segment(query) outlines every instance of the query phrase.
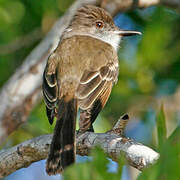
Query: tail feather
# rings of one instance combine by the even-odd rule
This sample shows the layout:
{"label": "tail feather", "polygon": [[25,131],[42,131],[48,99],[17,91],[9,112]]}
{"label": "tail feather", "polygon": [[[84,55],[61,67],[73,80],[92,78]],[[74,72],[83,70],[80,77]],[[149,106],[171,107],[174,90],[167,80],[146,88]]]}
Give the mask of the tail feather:
{"label": "tail feather", "polygon": [[76,124],[77,106],[77,101],[76,99],[72,99],[66,103],[63,99],[59,101],[58,108],[58,117],[54,131],[54,133],[52,141],[50,148],[50,152],[47,161],[46,166],[46,170],[49,175],[53,175],[58,173],[62,173],[63,170],[68,166],[72,164],[75,160],[75,128]]}

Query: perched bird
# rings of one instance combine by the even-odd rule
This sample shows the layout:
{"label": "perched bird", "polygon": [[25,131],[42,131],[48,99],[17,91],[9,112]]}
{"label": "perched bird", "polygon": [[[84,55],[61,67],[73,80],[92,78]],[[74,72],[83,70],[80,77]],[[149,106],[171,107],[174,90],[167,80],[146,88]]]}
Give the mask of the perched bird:
{"label": "perched bird", "polygon": [[75,155],[76,151],[75,144],[75,131],[77,111],[80,110],[79,132],[82,133],[88,130],[93,132],[93,127],[92,125],[99,113],[105,105],[110,95],[113,85],[117,82],[119,67],[117,52],[121,38],[125,36],[137,35],[142,33],[135,31],[122,30],[116,27],[111,16],[104,9],[90,5],[86,5],[78,10],[74,16],[69,26],[65,30],[57,47],[49,57],[45,69],[43,77],[43,93],[46,106],[47,116],[51,125],[55,116],[57,117],[54,133],[46,166],[46,170],[49,175],[53,175],[61,172],[75,161]]}

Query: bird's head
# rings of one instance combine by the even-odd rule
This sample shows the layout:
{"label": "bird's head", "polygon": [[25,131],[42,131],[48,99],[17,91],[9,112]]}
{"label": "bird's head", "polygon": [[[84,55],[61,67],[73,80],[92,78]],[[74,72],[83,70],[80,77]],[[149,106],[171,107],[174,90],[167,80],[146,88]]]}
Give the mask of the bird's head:
{"label": "bird's head", "polygon": [[114,23],[113,19],[110,14],[103,9],[95,6],[90,5],[86,5],[86,6],[81,7],[76,13],[73,19],[72,20],[70,25],[66,30],[67,33],[76,33],[80,35],[84,35],[99,39],[111,45],[117,50],[119,46],[120,41],[123,36],[141,35],[141,32],[136,31],[122,30],[117,27]]}

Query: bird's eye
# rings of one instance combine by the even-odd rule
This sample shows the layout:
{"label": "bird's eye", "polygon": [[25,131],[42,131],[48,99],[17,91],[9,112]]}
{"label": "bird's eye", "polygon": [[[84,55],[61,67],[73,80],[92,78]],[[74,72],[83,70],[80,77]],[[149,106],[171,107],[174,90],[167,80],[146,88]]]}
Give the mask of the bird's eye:
{"label": "bird's eye", "polygon": [[99,28],[103,28],[104,24],[103,26],[103,22],[99,21],[96,22],[96,27]]}

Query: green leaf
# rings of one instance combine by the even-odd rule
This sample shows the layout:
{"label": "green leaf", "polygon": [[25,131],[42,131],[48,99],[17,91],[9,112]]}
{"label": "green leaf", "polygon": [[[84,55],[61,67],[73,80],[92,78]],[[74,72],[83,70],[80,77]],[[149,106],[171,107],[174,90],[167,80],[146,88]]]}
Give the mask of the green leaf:
{"label": "green leaf", "polygon": [[168,139],[171,141],[169,142],[172,142],[174,144],[180,144],[180,126],[178,126],[173,132]]}
{"label": "green leaf", "polygon": [[81,179],[90,180],[108,180],[109,174],[107,170],[107,166],[109,162],[105,154],[101,148],[97,147],[92,151],[92,153],[91,154],[93,158],[93,160],[89,162],[83,163],[74,164],[74,165],[68,168],[67,169],[64,174],[64,179],[71,180],[77,180]]}
{"label": "green leaf", "polygon": [[112,180],[119,180],[121,179],[122,169],[124,163],[124,159],[122,155],[120,159],[119,158],[120,165],[117,173],[112,173],[108,171],[108,167],[109,159],[108,161],[107,156],[104,152],[100,147],[96,147],[92,152],[91,154],[92,158],[92,161],[87,162],[83,163],[77,163],[71,166],[65,170],[64,175],[64,179],[67,180],[77,180],[81,179],[86,180],[107,180],[111,179]]}
{"label": "green leaf", "polygon": [[119,157],[118,162],[118,166],[117,177],[121,178],[120,177],[122,178],[122,173],[124,165],[126,162],[125,157],[122,153]]}
{"label": "green leaf", "polygon": [[164,141],[164,144],[161,145],[159,149],[160,157],[156,163],[150,167],[144,170],[138,178],[138,180],[152,180],[157,179],[164,180],[178,180],[180,176],[180,170],[179,172],[180,167],[179,154],[180,154],[179,141],[178,141],[180,136],[179,135],[180,131],[179,133],[180,128],[178,126],[176,129],[169,138]]}
{"label": "green leaf", "polygon": [[166,140],[166,133],[167,135],[166,130],[166,128],[165,117],[163,105],[161,105],[160,111],[157,116],[157,121],[156,119],[157,126],[158,142],[159,146],[163,146],[161,145],[164,144]]}

